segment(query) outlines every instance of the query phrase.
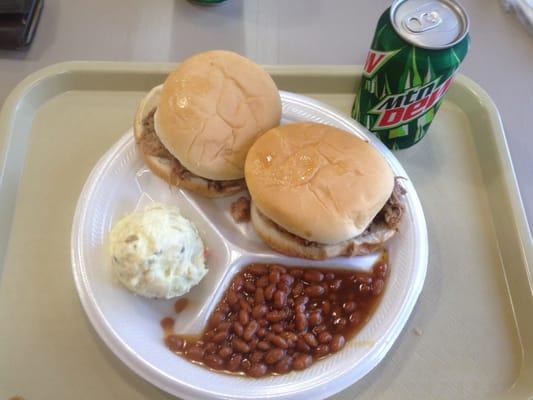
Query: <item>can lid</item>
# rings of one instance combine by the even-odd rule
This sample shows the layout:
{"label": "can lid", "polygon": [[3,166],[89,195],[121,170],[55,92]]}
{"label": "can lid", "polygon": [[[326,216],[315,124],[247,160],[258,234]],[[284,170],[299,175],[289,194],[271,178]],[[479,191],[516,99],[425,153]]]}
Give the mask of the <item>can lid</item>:
{"label": "can lid", "polygon": [[431,49],[442,49],[452,47],[463,39],[468,32],[469,26],[468,16],[462,7],[455,0],[394,0],[390,10],[391,22],[395,30],[403,39],[416,46]]}

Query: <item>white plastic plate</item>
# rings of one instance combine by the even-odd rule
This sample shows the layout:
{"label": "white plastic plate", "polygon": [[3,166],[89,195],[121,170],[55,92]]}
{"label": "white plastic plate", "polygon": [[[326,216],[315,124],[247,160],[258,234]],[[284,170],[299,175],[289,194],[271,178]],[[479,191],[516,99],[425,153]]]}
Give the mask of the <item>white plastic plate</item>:
{"label": "white plastic plate", "polygon": [[176,321],[175,332],[180,333],[199,333],[233,276],[244,266],[252,262],[275,262],[287,265],[338,267],[368,270],[376,257],[372,256],[333,259],[319,262],[286,257],[269,250],[255,234],[250,224],[235,224],[229,212],[231,202],[237,197],[215,200],[202,198],[182,190],[170,187],[147,169],[137,151],[131,130],[127,132],[101,159],[90,174],[78,201],[72,229],[71,245],[74,278],[82,304],[93,326],[110,349],[135,372],[163,390],[185,399],[211,399],[226,398],[253,399],[325,398],[358,381],[382,360],[402,330],[423,287],[428,259],[427,229],[421,205],[415,190],[405,171],[389,150],[359,124],[321,103],[306,97],[281,91],[283,107],[283,122],[312,121],[339,127],[371,142],[387,159],[396,175],[405,177],[407,212],[398,233],[388,246],[391,272],[381,303],[363,329],[345,345],[342,351],[316,362],[309,368],[303,371],[257,379],[215,372],[194,364],[170,352],[164,345],[160,319],[173,315],[173,300],[152,300],[133,295],[112,278],[107,247],[107,235],[113,225],[123,216],[154,201],[179,206],[183,215],[195,223],[209,251],[208,260],[209,273],[187,296],[189,305]]}

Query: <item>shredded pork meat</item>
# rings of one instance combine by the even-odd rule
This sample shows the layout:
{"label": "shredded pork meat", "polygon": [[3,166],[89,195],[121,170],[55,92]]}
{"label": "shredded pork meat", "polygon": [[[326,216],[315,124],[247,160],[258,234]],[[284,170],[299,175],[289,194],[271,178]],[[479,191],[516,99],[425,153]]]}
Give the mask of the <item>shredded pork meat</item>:
{"label": "shredded pork meat", "polygon": [[151,156],[167,159],[172,163],[172,170],[175,175],[182,180],[195,178],[205,180],[207,183],[209,188],[211,188],[218,192],[222,192],[226,189],[233,188],[245,187],[245,183],[244,179],[226,180],[213,180],[198,176],[190,171],[184,166],[166,149],[155,132],[154,119],[154,115],[156,110],[155,108],[150,111],[142,121],[143,129],[138,144],[144,153]]}
{"label": "shredded pork meat", "polygon": [[231,205],[231,214],[235,222],[239,223],[244,222],[248,222],[250,219],[251,206],[249,197],[241,196],[238,200],[234,201]]}

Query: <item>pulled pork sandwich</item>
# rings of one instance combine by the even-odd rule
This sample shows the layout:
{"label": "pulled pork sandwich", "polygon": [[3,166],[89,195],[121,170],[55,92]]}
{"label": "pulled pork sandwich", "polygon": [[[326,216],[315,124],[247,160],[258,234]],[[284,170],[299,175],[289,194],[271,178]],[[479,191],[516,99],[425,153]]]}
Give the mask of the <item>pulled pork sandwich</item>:
{"label": "pulled pork sandwich", "polygon": [[311,259],[324,259],[332,257],[362,255],[378,250],[394,235],[404,212],[402,201],[403,191],[386,160],[372,145],[347,132],[330,126],[313,123],[294,123],[271,129],[259,138],[250,149],[245,164],[245,177],[252,200],[251,211],[251,221],[258,235],[273,249],[283,254]]}
{"label": "pulled pork sandwich", "polygon": [[267,130],[279,125],[281,116],[281,101],[277,87],[268,73],[251,61],[235,53],[226,51],[209,51],[189,58],[170,74],[163,85],[154,87],[140,103],[134,120],[134,135],[142,156],[150,169],[157,175],[170,183],[209,197],[228,196],[245,188],[244,173],[244,164],[247,152],[255,140]]}

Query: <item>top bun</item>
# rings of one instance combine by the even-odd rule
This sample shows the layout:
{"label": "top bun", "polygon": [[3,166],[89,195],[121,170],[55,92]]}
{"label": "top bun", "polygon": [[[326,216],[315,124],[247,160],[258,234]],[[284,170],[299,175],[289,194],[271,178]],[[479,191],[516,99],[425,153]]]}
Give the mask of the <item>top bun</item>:
{"label": "top bun", "polygon": [[327,244],[333,244],[355,237],[364,231],[389,198],[394,187],[394,175],[386,160],[372,145],[347,132],[330,126],[313,123],[295,123],[272,129],[260,137],[249,150],[245,166],[245,177],[253,202],[263,214],[291,233],[311,241]]}
{"label": "top bun", "polygon": [[243,178],[246,154],[257,137],[270,128],[279,125],[281,116],[281,102],[278,90],[270,75],[259,66],[248,59],[230,51],[211,51],[198,54],[185,60],[164,82],[158,109],[155,116],[155,125],[158,136],[166,148],[189,170],[199,176],[214,180],[229,180]]}

